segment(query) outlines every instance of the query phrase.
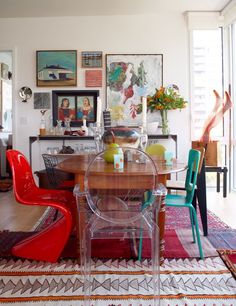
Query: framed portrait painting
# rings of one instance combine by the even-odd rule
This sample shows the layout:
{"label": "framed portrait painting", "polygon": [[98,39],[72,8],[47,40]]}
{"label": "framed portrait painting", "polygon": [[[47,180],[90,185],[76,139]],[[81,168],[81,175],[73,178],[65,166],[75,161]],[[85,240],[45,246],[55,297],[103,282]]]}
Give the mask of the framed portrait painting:
{"label": "framed portrait painting", "polygon": [[71,127],[81,126],[85,118],[87,123],[91,123],[96,122],[97,104],[97,99],[99,95],[99,90],[74,90],[70,91],[66,90],[59,90],[57,91],[52,91],[53,118],[53,123],[55,127],[58,120],[62,121],[64,126],[65,118],[71,118]]}
{"label": "framed portrait painting", "polygon": [[77,50],[50,50],[48,51],[36,51],[36,82],[37,86],[41,87],[67,86],[77,86]]}
{"label": "framed portrait painting", "polygon": [[119,125],[134,126],[140,125],[142,121],[142,106],[141,97],[154,94],[156,88],[158,88],[163,85],[163,54],[106,54],[106,100],[107,106],[111,111],[112,121]]}

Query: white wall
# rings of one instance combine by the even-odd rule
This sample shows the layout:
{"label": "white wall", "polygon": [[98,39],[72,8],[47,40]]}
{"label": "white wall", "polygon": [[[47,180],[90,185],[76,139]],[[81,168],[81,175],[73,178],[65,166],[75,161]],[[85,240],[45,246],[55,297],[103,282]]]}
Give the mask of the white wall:
{"label": "white wall", "polygon": [[[34,110],[32,97],[27,103],[22,103],[18,95],[19,89],[23,86],[28,86],[35,92],[50,92],[56,88],[36,87],[36,50],[60,50],[73,49],[78,50],[78,86],[74,88],[70,87],[66,89],[84,89],[84,70],[80,68],[80,51],[87,51],[102,50],[104,54],[108,53],[129,54],[145,54],[149,53],[156,54],[163,54],[164,58],[163,69],[163,85],[173,83],[179,86],[181,94],[188,100],[189,78],[188,33],[183,14],[166,11],[161,11],[154,15],[110,16],[33,18],[0,19],[0,50],[13,49],[14,53],[15,72],[14,76],[14,121],[15,125],[14,136],[14,146],[28,156],[29,151],[28,144],[29,136],[38,135],[40,116],[39,110]],[[178,141],[179,157],[186,160],[186,154],[190,145],[190,107],[180,112],[177,110],[169,112],[169,122],[171,133],[178,135]],[[105,87],[103,87],[100,94],[105,105]],[[105,78],[105,67],[103,77]],[[37,169],[37,162],[34,167]],[[40,158],[35,156],[36,160]]]}

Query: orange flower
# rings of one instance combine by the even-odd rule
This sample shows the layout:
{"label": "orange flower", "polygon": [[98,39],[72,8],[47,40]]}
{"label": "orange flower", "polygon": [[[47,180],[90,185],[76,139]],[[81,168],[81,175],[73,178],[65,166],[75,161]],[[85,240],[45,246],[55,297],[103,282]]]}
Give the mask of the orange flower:
{"label": "orange flower", "polygon": [[187,105],[187,101],[185,101],[183,97],[181,97],[174,87],[168,87],[166,88],[162,86],[158,90],[157,88],[153,96],[148,96],[147,99],[147,104],[148,110],[152,111],[150,112],[161,110],[181,109],[186,107]]}

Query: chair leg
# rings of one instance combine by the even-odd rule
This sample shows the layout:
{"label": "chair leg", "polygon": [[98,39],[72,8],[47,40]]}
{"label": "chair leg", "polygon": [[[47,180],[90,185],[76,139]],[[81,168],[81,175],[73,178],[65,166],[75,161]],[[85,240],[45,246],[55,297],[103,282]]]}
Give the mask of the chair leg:
{"label": "chair leg", "polygon": [[92,279],[91,272],[91,266],[92,262],[91,255],[91,248],[92,238],[91,234],[90,229],[85,229],[84,236],[83,234],[82,249],[81,260],[80,262],[81,266],[81,270],[83,274],[84,282],[84,306],[90,306],[91,294],[91,277]]}
{"label": "chair leg", "polygon": [[140,230],[139,248],[138,253],[138,260],[141,261],[142,259],[142,252],[143,238],[142,227]]}
{"label": "chair leg", "polygon": [[151,253],[152,262],[152,266],[153,286],[153,303],[150,305],[157,306],[161,304],[159,304],[160,298],[160,273],[159,268],[160,270],[159,255],[159,230],[158,226],[154,223],[152,224],[151,239],[151,249],[152,255]]}
{"label": "chair leg", "polygon": [[193,239],[194,244],[196,242],[195,229],[195,221],[193,215],[192,210],[193,209],[189,208],[189,212],[191,224],[192,233]]}
{"label": "chair leg", "polygon": [[198,223],[196,212],[193,206],[191,204],[190,208],[192,212],[192,216],[194,220],[195,224],[196,233],[198,246],[200,255],[200,258],[203,259],[204,257],[202,247],[200,235]]}

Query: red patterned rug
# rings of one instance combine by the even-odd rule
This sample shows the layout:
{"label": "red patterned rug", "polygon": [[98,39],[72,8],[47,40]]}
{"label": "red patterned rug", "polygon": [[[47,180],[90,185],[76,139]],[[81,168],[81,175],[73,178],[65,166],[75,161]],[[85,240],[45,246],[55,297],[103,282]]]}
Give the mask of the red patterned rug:
{"label": "red patterned rug", "polygon": [[218,250],[219,253],[221,257],[233,275],[236,280],[236,250]]}
{"label": "red patterned rug", "polygon": [[[187,208],[185,209],[181,209],[181,214],[179,209],[175,207],[167,207],[166,210],[166,220],[165,229],[178,229],[189,228],[190,226],[189,216],[189,212]],[[221,230],[230,229],[230,227],[226,224],[219,218],[213,213],[208,210],[207,215],[208,213],[208,226],[209,230],[218,229],[216,230]],[[52,223],[55,213],[53,208],[49,208],[35,225],[32,230],[40,230],[46,227],[51,223]],[[199,225],[201,229],[201,222],[199,213],[198,211],[198,215]]]}
{"label": "red patterned rug", "polygon": [[[189,227],[189,221],[188,210],[182,210],[180,215],[178,209],[168,208],[166,215],[167,217],[165,235],[165,258],[199,258],[199,253],[197,245],[192,242],[192,236]],[[216,249],[236,249],[236,230],[231,229],[212,213],[209,213],[208,217],[209,225],[209,235],[201,238],[203,246],[204,256],[209,257],[217,255]],[[37,231],[46,227],[51,223],[54,216],[54,209],[48,209],[31,232],[9,232],[5,231],[0,233],[0,256],[11,256],[11,247],[17,242],[33,234],[33,231]],[[102,241],[102,249],[101,246],[101,242],[96,242],[97,246],[93,247],[94,252],[93,256],[100,258],[118,258],[122,257],[129,258],[136,258],[135,250],[132,243],[125,241],[119,241],[119,247],[111,248],[111,242]],[[74,258],[76,253],[74,248],[76,244],[73,236],[63,252],[63,258]],[[150,249],[148,242],[144,242],[144,247],[143,258],[150,258]],[[113,250],[112,255],[111,254],[111,249]],[[117,244],[117,241],[113,242]]]}
{"label": "red patterned rug", "polygon": [[[165,251],[164,258],[199,258],[199,252],[197,244],[192,242],[191,234],[191,230],[184,229],[180,230],[165,230]],[[97,240],[93,242],[92,251],[92,256],[99,258],[137,258],[137,248],[134,247],[133,240],[114,240],[110,239],[108,240]],[[11,232],[5,231],[0,233],[0,257],[7,257],[12,256],[11,251],[12,246],[19,241],[32,235],[33,235],[33,232]],[[76,245],[76,238],[72,236],[64,250],[61,258],[77,258]],[[207,237],[201,237],[202,245],[205,257],[217,256],[218,254],[215,249],[209,241]],[[144,239],[143,244],[143,258],[150,258],[150,241]]]}
{"label": "red patterned rug", "polygon": [[[198,257],[199,252],[198,251],[197,245],[192,243],[191,237],[191,233],[189,231],[190,226],[188,209],[181,209],[181,215],[178,208],[172,207],[168,207],[166,210],[165,239],[166,240],[165,255],[168,258],[177,258]],[[236,249],[236,230],[232,229],[214,214],[208,210],[208,223],[209,233],[207,237],[202,237],[202,241],[204,245],[205,256],[212,256],[212,245],[214,249]],[[53,210],[49,209],[42,217],[36,225],[34,230],[39,230],[49,225],[52,221],[54,214]],[[201,223],[199,213],[198,215],[199,223],[201,229]]]}

